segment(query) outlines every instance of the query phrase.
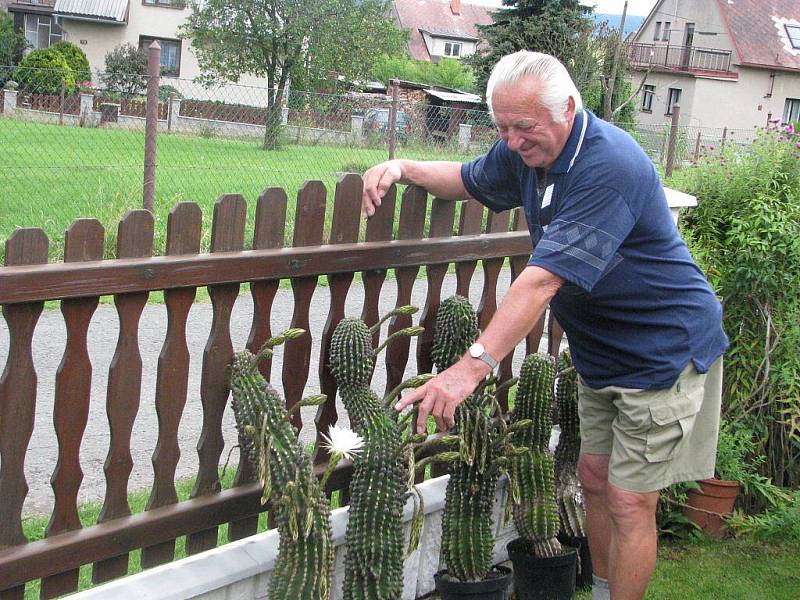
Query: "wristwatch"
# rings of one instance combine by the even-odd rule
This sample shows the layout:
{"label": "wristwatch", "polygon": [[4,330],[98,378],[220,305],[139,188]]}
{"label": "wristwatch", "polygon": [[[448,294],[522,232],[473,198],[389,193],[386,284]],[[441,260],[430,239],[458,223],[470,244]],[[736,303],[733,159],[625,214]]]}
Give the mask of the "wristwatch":
{"label": "wristwatch", "polygon": [[489,354],[487,353],[483,344],[476,342],[470,346],[468,351],[470,356],[483,362],[490,367],[493,372],[498,367],[498,361]]}

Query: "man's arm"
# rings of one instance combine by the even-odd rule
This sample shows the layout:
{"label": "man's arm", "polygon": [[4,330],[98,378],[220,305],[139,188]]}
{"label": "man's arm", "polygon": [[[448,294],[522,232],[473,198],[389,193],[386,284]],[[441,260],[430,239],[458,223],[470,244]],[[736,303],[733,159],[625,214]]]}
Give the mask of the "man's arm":
{"label": "man's arm", "polygon": [[[487,353],[499,361],[512,351],[515,347],[529,332],[544,312],[549,302],[563,283],[561,278],[537,266],[528,266],[513,283],[493,318],[479,339]],[[396,410],[400,410],[413,403],[420,402],[417,431],[424,434],[427,430],[427,418],[429,414],[433,415],[441,431],[453,426],[455,409],[479,384],[489,373],[489,366],[467,354],[456,363],[422,386],[405,395],[395,406]]]}
{"label": "man's arm", "polygon": [[362,210],[367,217],[372,216],[391,185],[395,183],[420,185],[436,196],[444,199],[457,200],[469,198],[461,177],[461,162],[400,160],[388,161],[377,165],[366,171],[364,175],[364,186],[362,198]]}

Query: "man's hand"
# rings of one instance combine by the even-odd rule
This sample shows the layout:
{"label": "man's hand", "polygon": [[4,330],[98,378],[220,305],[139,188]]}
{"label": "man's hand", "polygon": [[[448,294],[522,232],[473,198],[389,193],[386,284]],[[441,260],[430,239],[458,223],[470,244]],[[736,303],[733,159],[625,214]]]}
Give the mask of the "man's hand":
{"label": "man's hand", "polygon": [[370,217],[374,214],[378,206],[380,206],[382,198],[387,192],[392,184],[399,182],[402,177],[402,171],[399,161],[391,160],[377,165],[366,171],[363,177],[364,186],[362,196],[362,210],[365,216]]}
{"label": "man's hand", "polygon": [[429,415],[433,415],[439,431],[445,431],[454,425],[454,414],[457,406],[474,391],[490,370],[488,366],[481,362],[470,358],[464,358],[442,372],[422,386],[405,395],[395,404],[395,410],[400,411],[411,404],[419,402],[419,412],[417,422],[417,432],[423,434],[427,432],[427,419]]}

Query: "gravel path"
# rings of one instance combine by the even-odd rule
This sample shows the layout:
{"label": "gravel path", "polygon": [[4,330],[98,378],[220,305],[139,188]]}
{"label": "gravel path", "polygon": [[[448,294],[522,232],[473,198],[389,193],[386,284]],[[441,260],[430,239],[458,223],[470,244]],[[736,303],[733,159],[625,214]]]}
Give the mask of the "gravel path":
{"label": "gravel path", "polygon": [[[66,331],[60,310],[43,311],[34,336],[33,353],[38,376],[38,388],[35,427],[26,458],[26,475],[30,489],[24,508],[24,514],[49,514],[53,505],[53,494],[49,482],[57,460],[57,443],[52,422],[55,375],[66,345]],[[98,307],[89,328],[89,352],[93,367],[92,390],[88,423],[81,446],[81,463],[84,474],[79,501],[102,500],[105,488],[103,466],[108,450],[110,437],[105,409],[108,370],[117,343],[118,321],[115,306],[106,304]],[[145,307],[140,324],[139,343],[143,361],[143,377],[140,409],[134,425],[132,454],[134,464],[129,490],[148,488],[152,483],[152,456],[158,433],[154,403],[157,360],[166,332],[166,310],[163,304],[150,304]],[[199,391],[202,354],[211,325],[212,307],[209,302],[192,306],[187,331],[191,359],[188,397],[179,431],[181,454],[177,474],[180,479],[195,474],[198,464],[196,446],[203,423]],[[231,331],[235,351],[241,350],[246,342],[252,318],[252,301],[248,294],[241,294],[232,314]],[[318,287],[311,306],[311,333],[317,345],[327,318],[329,303],[328,288]],[[272,330],[278,333],[289,326],[293,303],[291,289],[281,288],[274,301]],[[346,314],[353,317],[360,315],[363,299],[363,286],[354,283],[349,293]],[[222,457],[223,462],[236,436],[232,413],[228,407],[225,413],[223,428],[226,444]],[[382,292],[380,315],[395,307],[396,287],[393,281],[387,281]],[[314,346],[306,394],[318,393],[318,345]],[[314,441],[313,420],[316,408],[304,409],[301,440]],[[9,335],[5,321],[0,319],[0,365],[6,365]],[[470,296],[475,305],[480,297],[483,275],[480,269],[476,272]],[[372,387],[382,392],[385,386],[384,366],[380,359]],[[415,287],[412,302],[420,307],[424,305],[425,283],[420,281]],[[498,295],[501,300],[510,280],[509,270],[501,272]],[[273,365],[273,381],[280,381],[282,352],[278,350]],[[455,276],[446,276],[442,298],[455,292]],[[410,360],[406,375],[414,374],[414,362]],[[516,373],[521,359],[521,352],[517,352]],[[230,462],[235,463],[238,459],[235,452]],[[341,406],[338,413],[347,417]]]}

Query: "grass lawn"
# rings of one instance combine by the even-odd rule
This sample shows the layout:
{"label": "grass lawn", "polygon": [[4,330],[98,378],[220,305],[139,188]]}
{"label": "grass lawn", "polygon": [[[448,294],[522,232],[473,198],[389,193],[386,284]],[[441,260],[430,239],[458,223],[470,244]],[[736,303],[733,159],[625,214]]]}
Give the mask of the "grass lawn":
{"label": "grass lawn", "polygon": [[[4,253],[4,241],[16,227],[42,227],[50,239],[52,261],[63,257],[63,232],[75,218],[95,217],[106,227],[106,254],[113,257],[117,223],[129,210],[141,207],[144,132],[54,125],[0,118],[0,260]],[[213,204],[224,193],[241,193],[247,199],[249,212],[246,245],[251,241],[256,196],[266,187],[277,186],[285,189],[290,200],[287,218],[287,240],[291,239],[295,196],[304,181],[318,179],[324,182],[329,192],[329,203],[326,222],[330,225],[332,196],[338,172],[359,172],[387,158],[387,149],[321,145],[286,145],[279,150],[263,151],[258,140],[242,140],[161,133],[158,137],[155,217],[156,221],[155,254],[163,253],[168,212],[178,201],[193,201],[199,203],[204,213],[203,248],[208,249]],[[398,146],[398,156],[425,159],[466,160],[468,156],[455,154],[453,148]]]}

